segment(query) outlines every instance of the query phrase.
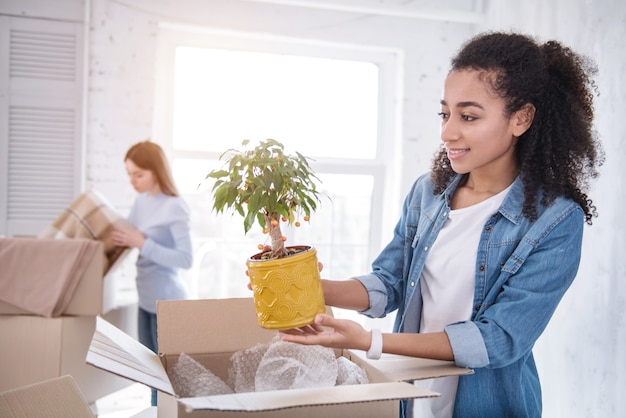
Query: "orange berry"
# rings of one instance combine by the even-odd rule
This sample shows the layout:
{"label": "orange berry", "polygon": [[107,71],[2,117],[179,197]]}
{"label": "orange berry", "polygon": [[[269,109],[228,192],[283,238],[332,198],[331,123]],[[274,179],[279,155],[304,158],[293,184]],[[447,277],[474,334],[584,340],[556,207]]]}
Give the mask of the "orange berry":
{"label": "orange berry", "polygon": [[263,244],[258,244],[257,248],[260,250],[262,250],[264,248]]}
{"label": "orange berry", "polygon": [[287,220],[287,218],[283,216],[282,218],[281,216],[281,220],[284,222],[288,221]]}
{"label": "orange berry", "polygon": [[268,228],[263,228],[263,233],[266,234],[270,231],[269,230]]}
{"label": "orange berry", "polygon": [[300,225],[300,222],[296,221],[295,224],[296,227],[300,227],[301,223]]}
{"label": "orange berry", "polygon": [[304,216],[304,221],[309,221],[310,219],[310,217],[308,216]]}
{"label": "orange berry", "polygon": [[272,220],[271,223],[271,225],[275,227],[276,226],[278,225],[278,221],[276,220]]}
{"label": "orange berry", "polygon": [[287,237],[283,236],[282,235],[281,239],[283,242],[287,240]]}

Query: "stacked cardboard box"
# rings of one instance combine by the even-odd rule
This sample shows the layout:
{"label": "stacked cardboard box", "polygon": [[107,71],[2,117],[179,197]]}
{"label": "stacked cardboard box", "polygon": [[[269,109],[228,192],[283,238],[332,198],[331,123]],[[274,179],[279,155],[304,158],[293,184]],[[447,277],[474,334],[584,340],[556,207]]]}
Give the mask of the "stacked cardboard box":
{"label": "stacked cardboard box", "polygon": [[[86,364],[85,359],[96,325],[96,317],[104,313],[108,307],[104,295],[112,292],[106,289],[108,284],[104,276],[106,259],[102,243],[97,243],[98,247],[86,264],[75,287],[71,292],[71,298],[60,315],[48,316],[35,314],[15,305],[0,301],[0,350],[2,357],[0,364],[0,392],[66,375],[71,375],[88,402],[92,403],[102,397],[127,386],[131,383],[127,380],[99,370]],[[36,242],[44,246],[35,246],[31,253],[22,258],[28,263],[37,263],[43,252],[62,241],[50,239]],[[113,309],[107,314],[115,323],[132,333],[132,329],[125,328],[127,315],[136,315],[133,306]],[[21,269],[17,267],[9,278],[3,272],[2,281],[25,280],[19,273]],[[27,238],[2,238],[3,241],[22,240]],[[31,270],[25,267],[24,271]],[[27,288],[25,293],[31,290]]]}

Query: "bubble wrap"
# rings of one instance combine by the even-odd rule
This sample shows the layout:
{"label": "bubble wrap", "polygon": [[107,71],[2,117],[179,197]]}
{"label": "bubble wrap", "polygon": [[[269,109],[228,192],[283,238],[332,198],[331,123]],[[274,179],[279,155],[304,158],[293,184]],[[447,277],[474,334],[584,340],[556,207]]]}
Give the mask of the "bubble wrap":
{"label": "bubble wrap", "polygon": [[187,397],[208,396],[233,393],[232,389],[218,377],[208,370],[198,362],[186,354],[181,353],[171,372],[170,379],[174,390],[177,395],[181,397]]}
{"label": "bubble wrap", "polygon": [[176,394],[182,397],[208,396],[224,394],[299,388],[322,387],[353,384],[368,384],[368,378],[363,368],[343,357],[335,358],[334,350],[320,346],[309,346],[284,342],[278,336],[269,344],[258,344],[251,348],[233,353],[229,370],[228,384],[226,383],[188,355],[181,353],[169,376]]}
{"label": "bubble wrap", "polygon": [[236,393],[255,392],[255,376],[260,363],[270,344],[258,344],[253,347],[248,349],[235,352],[231,357],[231,366],[229,369],[229,383]]}
{"label": "bubble wrap", "polygon": [[337,360],[338,371],[336,384],[339,385],[367,384],[368,380],[367,374],[363,368],[344,357],[338,357]]}
{"label": "bubble wrap", "polygon": [[278,341],[270,344],[258,367],[255,378],[255,390],[260,391],[335,386],[338,373],[338,367],[333,349],[317,346],[307,346],[288,342]]}

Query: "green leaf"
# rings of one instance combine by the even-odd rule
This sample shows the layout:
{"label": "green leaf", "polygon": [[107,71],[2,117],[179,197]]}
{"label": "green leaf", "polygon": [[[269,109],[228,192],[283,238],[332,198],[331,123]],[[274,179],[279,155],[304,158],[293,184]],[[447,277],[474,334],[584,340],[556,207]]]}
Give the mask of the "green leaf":
{"label": "green leaf", "polygon": [[262,228],[265,228],[266,226],[266,219],[263,213],[259,212],[255,215],[257,215],[257,221]]}
{"label": "green leaf", "polygon": [[214,207],[218,212],[218,213],[222,211],[224,208],[227,195],[227,187],[219,187],[214,194]]}
{"label": "green leaf", "polygon": [[254,223],[256,214],[254,212],[250,211],[249,211],[245,217],[244,222],[244,234],[247,234],[253,225]]}
{"label": "green leaf", "polygon": [[308,215],[316,209],[319,198],[315,183],[319,180],[311,170],[308,158],[297,152],[293,155],[284,153],[284,145],[274,139],[266,139],[251,147],[250,140],[244,139],[240,150],[230,149],[221,154],[220,159],[224,161],[224,168],[211,171],[206,177],[214,179],[213,192],[213,208],[219,213],[228,208],[244,218],[244,232],[248,232],[256,221],[267,228],[264,213],[285,217],[290,223],[297,218],[297,214],[303,212]]}
{"label": "green leaf", "polygon": [[213,171],[209,173],[206,177],[207,178],[218,178],[227,177],[229,174],[229,172],[225,170],[216,170],[218,171]]}

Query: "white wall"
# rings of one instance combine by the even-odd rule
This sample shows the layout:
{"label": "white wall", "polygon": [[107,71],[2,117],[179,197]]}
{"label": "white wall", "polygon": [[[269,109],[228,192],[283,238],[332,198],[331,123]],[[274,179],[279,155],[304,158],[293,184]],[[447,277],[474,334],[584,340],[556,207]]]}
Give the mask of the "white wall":
{"label": "white wall", "polygon": [[[418,174],[428,169],[430,159],[439,142],[437,112],[441,86],[450,57],[462,42],[479,29],[469,24],[453,23],[305,9],[232,0],[136,1],[91,0],[89,40],[89,90],[87,106],[87,184],[97,185],[119,208],[127,207],[134,197],[124,173],[122,158],[129,145],[152,135],[156,44],[159,21],[165,21],[332,41],[399,48],[405,52],[404,85],[401,98],[403,107],[399,156],[402,177],[398,200]],[[600,213],[593,226],[586,229],[583,260],[578,278],[562,303],[546,333],[538,342],[536,353],[543,385],[545,417],[616,417],[625,413],[626,374],[623,308],[626,304],[624,222],[619,210],[624,207],[624,169],[620,167],[626,156],[624,141],[626,128],[622,122],[626,109],[622,77],[626,72],[623,55],[626,8],[624,1],[561,0],[549,2],[530,0],[522,3],[488,1],[486,28],[519,28],[544,37],[554,37],[594,57],[599,64],[601,73],[598,83],[601,93],[597,106],[598,131],[605,143],[607,162],[591,195]]]}

